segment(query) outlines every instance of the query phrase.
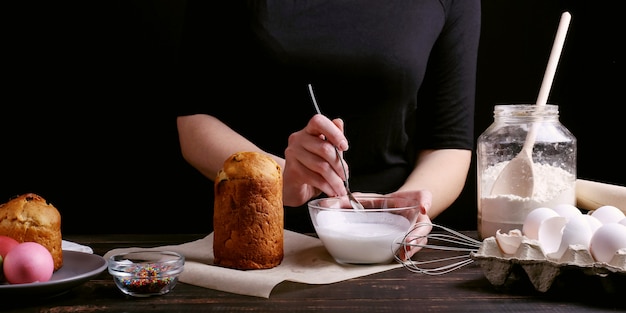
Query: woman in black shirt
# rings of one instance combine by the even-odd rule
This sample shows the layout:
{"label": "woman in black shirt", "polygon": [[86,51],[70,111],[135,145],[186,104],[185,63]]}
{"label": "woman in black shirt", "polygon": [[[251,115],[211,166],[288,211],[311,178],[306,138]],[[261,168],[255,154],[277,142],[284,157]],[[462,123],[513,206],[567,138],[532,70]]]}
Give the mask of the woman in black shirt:
{"label": "woman in black shirt", "polygon": [[[348,165],[351,191],[384,194],[400,193],[421,200],[426,220],[434,218],[454,202],[462,190],[469,170],[474,143],[473,126],[477,54],[480,30],[480,0],[395,0],[387,1],[369,0],[261,1],[215,1],[189,2],[182,57],[185,70],[182,80],[187,98],[179,108],[177,122],[182,153],[186,160],[212,181],[227,157],[236,151],[260,151],[270,155],[282,166],[284,181],[284,205],[288,207],[305,207],[308,200],[321,195],[345,195],[341,165],[332,148],[337,145]],[[303,232],[311,229],[306,209],[287,208],[285,227]],[[307,89],[308,84],[312,84],[323,115],[317,115]]]}

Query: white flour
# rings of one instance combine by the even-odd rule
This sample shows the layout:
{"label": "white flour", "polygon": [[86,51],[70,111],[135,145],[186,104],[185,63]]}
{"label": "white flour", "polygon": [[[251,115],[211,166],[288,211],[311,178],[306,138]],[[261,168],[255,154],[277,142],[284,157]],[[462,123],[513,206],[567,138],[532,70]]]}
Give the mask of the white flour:
{"label": "white flour", "polygon": [[478,203],[478,229],[481,237],[486,238],[494,235],[499,228],[504,233],[514,229],[521,229],[527,214],[534,209],[540,207],[553,207],[558,204],[576,204],[575,191],[575,176],[561,168],[534,163],[534,192],[532,196],[523,198],[515,195],[504,195],[490,196],[490,191],[494,182],[508,161],[494,165],[486,169],[481,178],[482,193]]}

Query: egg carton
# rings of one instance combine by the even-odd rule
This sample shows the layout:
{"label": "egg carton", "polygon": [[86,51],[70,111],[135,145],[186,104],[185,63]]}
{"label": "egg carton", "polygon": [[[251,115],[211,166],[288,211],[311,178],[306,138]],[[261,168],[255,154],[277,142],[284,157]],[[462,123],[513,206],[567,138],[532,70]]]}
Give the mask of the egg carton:
{"label": "egg carton", "polygon": [[494,236],[484,239],[478,251],[470,253],[471,258],[479,264],[490,283],[495,286],[502,286],[515,276],[516,270],[521,267],[536,290],[543,292],[548,291],[555,281],[561,274],[571,270],[580,271],[588,275],[593,275],[604,278],[609,276],[616,277],[621,281],[626,280],[626,249],[620,249],[609,263],[596,262],[587,248],[580,245],[571,245],[561,258],[557,260],[547,258],[536,240],[525,238],[514,254],[503,254]]}

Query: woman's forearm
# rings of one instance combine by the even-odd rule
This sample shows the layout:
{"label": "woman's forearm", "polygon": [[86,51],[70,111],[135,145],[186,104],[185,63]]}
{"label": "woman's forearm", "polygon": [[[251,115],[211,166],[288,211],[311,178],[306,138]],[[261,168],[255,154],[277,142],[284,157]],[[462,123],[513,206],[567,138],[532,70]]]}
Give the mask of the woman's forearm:
{"label": "woman's forearm", "polygon": [[[177,118],[177,126],[181,150],[184,159],[209,179],[214,180],[218,171],[222,168],[224,160],[234,153],[242,151],[249,151],[264,152],[258,147],[240,135],[213,116],[202,114],[182,116]],[[285,159],[271,155],[283,168]]]}
{"label": "woman's forearm", "polygon": [[433,194],[432,205],[428,212],[431,219],[434,218],[450,206],[458,197],[464,188],[471,162],[472,153],[470,150],[450,149],[443,149],[439,150],[426,150],[419,153],[416,166],[415,168],[399,191],[418,190],[427,189]]}

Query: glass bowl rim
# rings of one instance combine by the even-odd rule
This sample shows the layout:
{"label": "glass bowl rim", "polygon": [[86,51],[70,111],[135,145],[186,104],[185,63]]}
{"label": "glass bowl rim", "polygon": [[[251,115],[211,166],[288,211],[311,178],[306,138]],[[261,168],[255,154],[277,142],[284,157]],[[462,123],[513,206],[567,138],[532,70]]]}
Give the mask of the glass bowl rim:
{"label": "glass bowl rim", "polygon": [[369,199],[376,200],[394,199],[398,199],[406,201],[414,202],[414,205],[403,205],[398,207],[390,208],[368,208],[366,207],[364,211],[353,209],[349,204],[344,207],[324,207],[317,204],[324,200],[337,201],[341,201],[341,199],[347,199],[347,196],[324,197],[318,198],[313,199],[307,202],[307,206],[310,210],[314,209],[331,211],[348,212],[385,212],[402,211],[411,210],[415,210],[419,209],[419,204],[417,200],[405,197],[399,196],[377,195],[355,195],[355,198],[360,201]]}

